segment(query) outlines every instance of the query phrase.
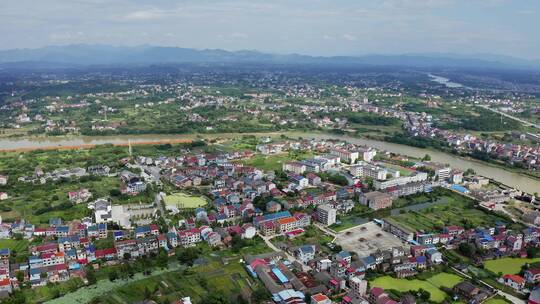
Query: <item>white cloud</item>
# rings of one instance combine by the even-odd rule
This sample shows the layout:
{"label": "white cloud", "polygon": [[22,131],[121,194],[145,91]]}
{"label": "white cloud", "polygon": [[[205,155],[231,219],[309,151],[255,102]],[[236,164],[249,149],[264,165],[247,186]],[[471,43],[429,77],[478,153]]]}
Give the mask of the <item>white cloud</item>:
{"label": "white cloud", "polygon": [[359,39],[354,35],[346,33],[347,34],[343,34],[342,36],[345,40],[350,41],[355,41]]}
{"label": "white cloud", "polygon": [[181,8],[171,9],[170,10],[154,8],[149,8],[147,9],[135,10],[124,15],[119,18],[124,21],[140,21],[153,20],[172,17],[179,16],[184,12]]}
{"label": "white cloud", "polygon": [[536,11],[532,10],[521,10],[517,12],[520,15],[535,15],[536,13]]}
{"label": "white cloud", "polygon": [[53,42],[57,43],[66,42],[71,42],[78,41],[84,37],[85,35],[83,32],[79,31],[77,32],[64,32],[52,33],[49,35],[49,39]]}
{"label": "white cloud", "polygon": [[245,33],[241,33],[237,32],[235,33],[233,33],[229,35],[230,38],[237,39],[246,39],[250,36]]}

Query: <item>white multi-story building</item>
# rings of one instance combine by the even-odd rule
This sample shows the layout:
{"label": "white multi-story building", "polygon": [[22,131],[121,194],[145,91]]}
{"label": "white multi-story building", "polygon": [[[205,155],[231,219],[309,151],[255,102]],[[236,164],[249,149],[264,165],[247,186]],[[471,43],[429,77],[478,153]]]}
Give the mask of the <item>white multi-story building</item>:
{"label": "white multi-story building", "polygon": [[338,156],[340,158],[340,162],[344,163],[355,164],[359,157],[359,152],[354,152],[339,148],[332,148],[331,150],[331,154]]}
{"label": "white multi-story building", "polygon": [[292,161],[288,162],[285,162],[282,166],[283,171],[292,172],[295,174],[299,175],[305,173],[306,171],[306,165],[300,162],[296,161]]}
{"label": "white multi-story building", "polygon": [[352,277],[349,281],[349,286],[354,293],[359,296],[363,296],[366,294],[367,290],[367,281],[365,280],[363,280],[358,277]]}
{"label": "white multi-story building", "polygon": [[317,218],[319,222],[327,226],[334,224],[336,221],[336,217],[337,213],[335,209],[328,205],[321,205],[317,207]]}
{"label": "white multi-story building", "polygon": [[178,232],[179,241],[180,245],[184,246],[185,247],[193,246],[197,243],[201,241],[201,235],[199,229],[195,228],[189,230],[185,230]]}
{"label": "white multi-story building", "polygon": [[409,183],[422,182],[427,180],[428,176],[428,174],[424,172],[416,172],[408,176],[404,176],[396,178],[393,178],[389,180],[375,180],[373,184],[375,188],[377,190],[404,185]]}
{"label": "white multi-story building", "polygon": [[330,154],[328,154],[324,155],[316,156],[315,159],[324,161],[322,162],[320,166],[320,170],[322,171],[326,171],[331,169],[335,167],[340,163],[340,159],[339,156],[334,155]]}
{"label": "white multi-story building", "polygon": [[375,180],[386,180],[388,173],[388,169],[363,162],[358,163],[360,164],[354,165],[349,167],[349,172],[355,177],[364,177],[362,178],[369,177]]}
{"label": "white multi-story building", "polygon": [[360,148],[358,152],[362,154],[362,160],[367,162],[371,162],[374,158],[376,156],[377,152],[375,149],[371,148],[367,147],[369,148]]}
{"label": "white multi-story building", "polygon": [[88,204],[88,208],[93,209],[94,211],[95,222],[98,223],[105,223],[111,220],[112,216],[111,213],[112,209],[112,205],[111,204],[107,199],[101,198],[93,202],[92,202]]}

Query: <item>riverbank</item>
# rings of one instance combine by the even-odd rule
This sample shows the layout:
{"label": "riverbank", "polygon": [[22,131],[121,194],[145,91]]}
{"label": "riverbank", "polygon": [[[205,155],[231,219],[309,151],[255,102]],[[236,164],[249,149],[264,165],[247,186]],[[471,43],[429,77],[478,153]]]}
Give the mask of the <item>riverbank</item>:
{"label": "riverbank", "polygon": [[[22,148],[4,149],[0,149],[1,152],[25,152],[37,150],[66,150],[87,149],[94,148],[99,144],[80,144],[78,145],[72,145],[50,146],[42,147],[38,148],[28,147]],[[180,144],[191,143],[194,141],[190,139],[177,139],[179,140],[172,139],[167,140],[145,141],[138,141],[131,143],[130,142],[124,143],[112,143],[113,146],[124,147],[131,145],[135,146],[138,145],[149,145],[172,144]]]}
{"label": "riverbank", "polygon": [[283,132],[243,133],[184,134],[162,135],[164,134],[154,135],[150,134],[109,136],[73,136],[15,139],[0,139],[0,151],[27,151],[45,149],[65,149],[70,148],[75,149],[105,144],[120,145],[126,145],[130,143],[134,145],[144,144],[148,145],[188,141],[199,139],[224,139],[250,135],[277,137],[283,135],[293,138],[311,138],[327,140],[331,139],[342,140],[357,144],[370,146],[381,150],[417,158],[421,158],[429,153],[433,161],[444,163],[454,168],[465,171],[470,168],[480,175],[485,176],[510,187],[516,188],[528,193],[538,192],[540,188],[540,180],[532,176],[517,172],[509,168],[451,154],[428,148],[421,148],[400,144],[348,135],[335,134],[319,132],[288,131]]}

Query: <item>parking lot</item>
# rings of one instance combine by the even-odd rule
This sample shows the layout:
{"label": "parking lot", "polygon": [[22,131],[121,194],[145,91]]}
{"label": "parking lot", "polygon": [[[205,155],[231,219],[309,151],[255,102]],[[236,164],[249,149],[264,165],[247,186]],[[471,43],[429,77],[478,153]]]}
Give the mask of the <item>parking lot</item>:
{"label": "parking lot", "polygon": [[382,228],[372,221],[355,227],[339,234],[334,243],[341,245],[344,250],[355,252],[361,257],[369,255],[379,250],[383,250],[391,248],[395,246],[402,246],[408,251],[408,245],[389,233],[382,230]]}

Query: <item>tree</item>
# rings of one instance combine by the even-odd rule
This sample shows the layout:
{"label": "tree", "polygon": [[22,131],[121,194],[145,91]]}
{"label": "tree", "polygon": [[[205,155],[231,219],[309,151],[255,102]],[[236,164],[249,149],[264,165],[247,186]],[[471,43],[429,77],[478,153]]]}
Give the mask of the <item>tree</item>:
{"label": "tree", "polygon": [[196,278],[198,283],[205,289],[209,288],[208,287],[208,281],[204,276],[200,275],[199,274]]}
{"label": "tree", "polygon": [[209,304],[230,304],[230,300],[226,299],[224,295],[222,295],[215,293],[211,293],[206,297],[202,303]]}
{"label": "tree", "polygon": [[21,271],[16,271],[15,277],[16,276],[18,282],[21,283],[24,281],[24,273]]}
{"label": "tree", "polygon": [[429,300],[431,296],[430,292],[421,288],[420,288],[418,292],[418,294],[419,298],[426,302]]}
{"label": "tree", "polygon": [[240,293],[237,297],[237,299],[236,304],[249,304],[249,300],[248,302]]}
{"label": "tree", "polygon": [[199,252],[197,248],[193,247],[182,249],[181,247],[177,253],[178,259],[181,263],[186,264],[190,266],[192,266],[194,261],[198,258],[199,254]]}
{"label": "tree", "polygon": [[241,238],[241,236],[237,234],[234,234],[232,238],[232,251],[236,253],[240,252],[240,251],[246,244],[245,245],[245,240]]}
{"label": "tree", "polygon": [[148,298],[152,297],[153,293],[152,292],[148,287],[149,286],[145,286],[144,291],[144,295],[145,299],[150,299]]}
{"label": "tree", "polygon": [[475,246],[471,244],[467,243],[461,243],[459,246],[459,250],[463,255],[471,258],[475,256],[476,252],[477,251]]}
{"label": "tree", "polygon": [[166,268],[168,264],[168,257],[166,251],[162,248],[160,248],[156,260],[156,265],[161,268]]}
{"label": "tree", "polygon": [[464,173],[465,176],[472,175],[476,174],[476,173],[472,168],[468,168]]}
{"label": "tree", "polygon": [[260,303],[270,298],[270,295],[268,291],[263,286],[259,286],[258,288],[253,291],[252,295],[251,295],[254,302],[256,303]]}
{"label": "tree", "polygon": [[110,270],[108,274],[108,277],[110,281],[115,281],[118,277],[118,272],[115,270]]}
{"label": "tree", "polygon": [[94,268],[92,265],[88,264],[85,268],[87,281],[88,281],[88,284],[92,285],[96,283],[97,281],[97,280]]}
{"label": "tree", "polygon": [[9,298],[5,299],[2,300],[2,303],[5,304],[22,304],[26,303],[26,299],[23,293],[19,290],[15,290],[10,296]]}
{"label": "tree", "polygon": [[431,161],[431,156],[429,154],[425,154],[425,155],[422,159],[422,161]]}

